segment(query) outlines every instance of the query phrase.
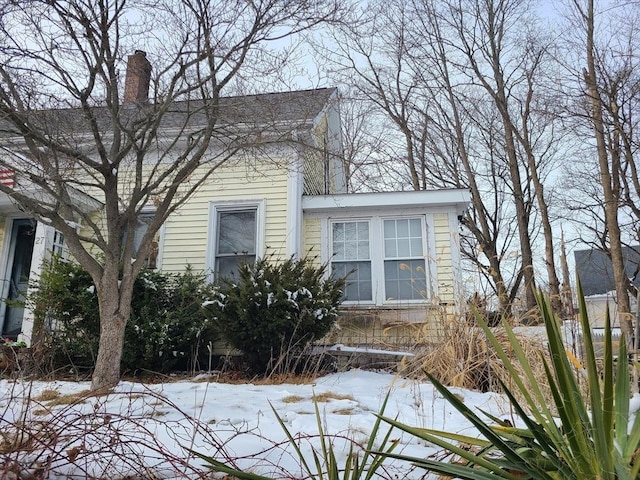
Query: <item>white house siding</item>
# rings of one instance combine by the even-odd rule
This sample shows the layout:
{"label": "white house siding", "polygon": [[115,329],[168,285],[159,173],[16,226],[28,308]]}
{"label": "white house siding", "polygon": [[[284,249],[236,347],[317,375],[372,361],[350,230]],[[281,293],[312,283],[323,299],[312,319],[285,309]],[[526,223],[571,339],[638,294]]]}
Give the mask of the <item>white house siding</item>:
{"label": "white house siding", "polygon": [[[4,238],[5,231],[6,215],[0,215],[0,250],[2,246]],[[3,260],[4,262],[4,256],[3,258],[2,262]]]}
{"label": "white house siding", "polygon": [[184,271],[186,265],[190,265],[196,270],[206,270],[207,247],[210,221],[209,217],[211,202],[238,201],[245,201],[249,200],[264,201],[265,207],[264,239],[265,255],[274,254],[280,257],[286,255],[287,224],[287,190],[288,172],[283,162],[278,163],[270,159],[258,172],[256,167],[242,162],[230,163],[219,168],[205,185],[191,197],[189,201],[165,222],[163,234],[161,267],[163,271],[178,272]]}

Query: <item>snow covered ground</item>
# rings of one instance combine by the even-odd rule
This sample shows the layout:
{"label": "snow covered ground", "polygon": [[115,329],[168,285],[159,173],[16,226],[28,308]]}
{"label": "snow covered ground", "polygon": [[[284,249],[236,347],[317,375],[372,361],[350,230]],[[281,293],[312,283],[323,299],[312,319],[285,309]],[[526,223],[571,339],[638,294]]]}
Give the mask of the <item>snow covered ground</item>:
{"label": "snow covered ground", "polygon": [[[318,378],[311,384],[288,384],[272,385],[216,383],[204,377],[148,386],[124,381],[108,396],[82,398],[75,395],[89,388],[89,383],[0,381],[0,435],[6,435],[15,421],[28,426],[21,440],[24,444],[19,453],[4,453],[5,467],[13,460],[30,460],[33,469],[48,469],[52,478],[202,478],[207,470],[200,459],[190,454],[190,449],[255,472],[281,478],[300,478],[301,467],[271,407],[275,410],[294,436],[299,437],[302,450],[308,454],[320,445],[313,397],[317,400],[324,433],[331,435],[342,465],[353,442],[357,452],[367,441],[377,413],[389,393],[385,415],[414,426],[447,430],[469,434],[474,431],[461,415],[447,404],[430,384],[404,379],[391,374],[354,370]],[[502,418],[511,418],[510,408],[500,395],[455,389],[467,405],[475,409],[480,408]],[[437,455],[436,449],[396,430],[390,437],[400,443],[395,451],[415,456]],[[407,464],[388,461],[378,478],[431,478]],[[388,431],[386,426],[381,429],[380,438]],[[77,401],[68,405],[67,398]]]}

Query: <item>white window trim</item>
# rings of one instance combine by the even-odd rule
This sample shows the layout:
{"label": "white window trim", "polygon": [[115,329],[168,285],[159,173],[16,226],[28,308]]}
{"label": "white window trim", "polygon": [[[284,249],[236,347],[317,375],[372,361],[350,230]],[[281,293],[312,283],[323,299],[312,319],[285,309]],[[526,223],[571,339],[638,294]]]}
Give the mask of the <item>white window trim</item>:
{"label": "white window trim", "polygon": [[215,263],[217,246],[218,212],[234,211],[253,208],[256,208],[256,258],[263,258],[265,249],[265,217],[266,203],[265,199],[249,199],[241,201],[234,200],[210,202],[207,246],[206,257],[206,268],[208,272],[209,281],[213,281],[215,272]]}
{"label": "white window trim", "polygon": [[[350,307],[355,306],[386,306],[419,305],[432,304],[437,297],[437,286],[435,254],[435,239],[433,215],[422,212],[408,213],[402,215],[394,214],[375,215],[354,217],[334,216],[322,219],[322,229],[325,240],[322,250],[322,258],[331,263],[333,246],[332,233],[332,224],[337,223],[367,221],[370,227],[370,245],[373,299],[372,301],[344,301],[343,305]],[[423,253],[425,264],[427,287],[427,298],[410,300],[406,299],[400,300],[385,298],[384,257],[384,220],[403,219],[410,219],[419,217],[422,221]]]}

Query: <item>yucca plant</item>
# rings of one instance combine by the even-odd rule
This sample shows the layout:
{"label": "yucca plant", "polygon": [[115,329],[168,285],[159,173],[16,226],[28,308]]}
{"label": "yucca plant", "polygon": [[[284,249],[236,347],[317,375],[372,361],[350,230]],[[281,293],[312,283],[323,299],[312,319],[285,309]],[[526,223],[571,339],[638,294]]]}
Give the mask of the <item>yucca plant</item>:
{"label": "yucca plant", "polygon": [[[544,359],[545,374],[552,393],[553,405],[548,404],[524,353],[510,326],[504,323],[516,361],[522,366],[520,376],[506,352],[483,320],[478,319],[490,342],[513,376],[514,391],[500,382],[522,425],[517,427],[483,412],[484,418],[469,409],[446,387],[430,375],[430,379],[441,394],[477,428],[483,438],[477,438],[433,430],[412,427],[389,418],[382,418],[393,426],[441,447],[450,453],[447,461],[410,457],[388,453],[383,454],[394,458],[406,460],[430,471],[463,479],[561,479],[640,480],[640,411],[630,425],[630,380],[627,350],[624,337],[620,338],[616,364],[612,345],[610,321],[607,313],[605,331],[604,362],[600,369],[597,361],[582,290],[578,284],[580,318],[585,350],[584,367],[564,349],[559,321],[552,312],[549,302],[539,293],[538,303],[547,331],[550,360]],[[588,395],[584,398],[579,387],[578,375],[587,375]],[[514,395],[515,388],[523,399],[519,402]],[[640,368],[636,363],[631,368]]]}
{"label": "yucca plant", "polygon": [[[352,442],[343,465],[339,464],[331,438],[324,430],[322,423],[322,418],[316,401],[315,410],[320,448],[312,450],[311,458],[307,458],[299,445],[299,440],[296,440],[274,408],[272,409],[296,456],[300,462],[305,478],[313,480],[370,480],[375,477],[383,462],[394,449],[398,443],[390,439],[393,428],[389,428],[378,447],[379,453],[374,453],[375,442],[382,422],[383,414],[389,397],[387,394],[373,427],[365,449],[361,451],[356,451],[354,442]],[[241,471],[211,457],[197,452],[192,452],[206,462],[211,470],[229,475],[242,480],[274,480],[281,477],[268,477],[249,472]]]}

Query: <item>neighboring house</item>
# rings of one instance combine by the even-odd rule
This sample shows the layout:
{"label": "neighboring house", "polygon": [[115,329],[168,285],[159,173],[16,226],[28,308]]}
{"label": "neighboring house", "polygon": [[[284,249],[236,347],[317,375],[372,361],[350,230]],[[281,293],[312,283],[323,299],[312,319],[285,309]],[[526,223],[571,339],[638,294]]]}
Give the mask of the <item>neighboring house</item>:
{"label": "neighboring house", "polygon": [[[611,317],[612,325],[618,327],[619,323],[612,263],[608,255],[603,251],[594,249],[577,251],[574,254],[577,274],[581,282],[588,314],[592,326],[596,328],[604,328],[605,314],[608,305]],[[634,286],[640,289],[640,245],[631,247],[623,247],[623,256],[626,274]],[[636,297],[630,296],[632,313],[636,311]]]}
{"label": "neighboring house", "polygon": [[[266,138],[264,147],[241,152],[215,171],[212,177],[161,228],[150,264],[164,271],[183,272],[186,266],[216,274],[227,274],[239,261],[271,255],[275,258],[311,255],[318,256],[318,262],[328,262],[337,274],[351,273],[347,284],[343,328],[332,340],[347,343],[405,343],[413,331],[423,331],[425,326],[434,326],[443,314],[454,313],[459,297],[459,217],[470,202],[467,190],[347,194],[345,168],[341,160],[341,132],[336,89],[317,89],[222,99],[221,114],[232,129],[270,114],[269,122],[281,129],[289,124],[297,140],[276,142],[265,128],[259,131]],[[6,194],[0,194],[0,275],[3,299],[19,300],[30,279],[37,278],[43,261],[53,252],[66,255],[63,237],[52,228],[25,217]],[[33,326],[32,313],[4,300],[0,310],[0,334],[29,342]],[[100,212],[101,203],[88,195],[78,193],[77,201],[88,211]],[[14,188],[29,189],[13,171],[0,172],[0,181],[13,182]],[[143,235],[146,215],[153,216],[154,206],[150,204],[140,217],[139,231]],[[398,325],[406,330],[398,334]]]}

